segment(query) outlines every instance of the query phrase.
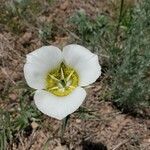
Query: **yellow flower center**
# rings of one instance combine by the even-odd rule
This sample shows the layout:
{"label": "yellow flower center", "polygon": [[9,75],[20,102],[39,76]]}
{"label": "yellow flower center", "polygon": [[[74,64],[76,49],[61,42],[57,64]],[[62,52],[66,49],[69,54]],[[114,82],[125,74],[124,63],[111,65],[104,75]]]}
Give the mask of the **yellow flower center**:
{"label": "yellow flower center", "polygon": [[60,63],[62,64],[57,68],[51,71],[47,74],[46,81],[46,89],[47,91],[52,93],[57,96],[65,96],[71,93],[78,85],[79,81],[79,77],[75,70],[71,68],[68,65],[67,67],[64,63]]}

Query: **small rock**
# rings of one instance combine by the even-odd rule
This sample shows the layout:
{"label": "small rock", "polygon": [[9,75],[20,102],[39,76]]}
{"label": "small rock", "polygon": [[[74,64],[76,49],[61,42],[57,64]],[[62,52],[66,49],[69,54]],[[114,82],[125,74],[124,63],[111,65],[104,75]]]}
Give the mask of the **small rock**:
{"label": "small rock", "polygon": [[76,119],[76,123],[81,123],[81,119]]}
{"label": "small rock", "polygon": [[11,93],[10,95],[9,93],[9,98],[12,100],[16,100],[17,98],[17,94],[15,94]]}
{"label": "small rock", "polygon": [[61,10],[66,10],[66,8],[67,8],[69,4],[68,1],[65,1],[60,7]]}
{"label": "small rock", "polygon": [[46,17],[45,16],[41,16],[38,18],[40,22],[46,22]]}
{"label": "small rock", "polygon": [[60,145],[56,147],[55,146],[54,150],[68,150],[66,146],[62,146]]}
{"label": "small rock", "polygon": [[32,122],[31,125],[33,129],[35,129],[39,126],[36,122]]}
{"label": "small rock", "polygon": [[19,42],[22,44],[24,44],[30,41],[32,37],[32,33],[30,32],[25,32],[23,36],[19,39]]}

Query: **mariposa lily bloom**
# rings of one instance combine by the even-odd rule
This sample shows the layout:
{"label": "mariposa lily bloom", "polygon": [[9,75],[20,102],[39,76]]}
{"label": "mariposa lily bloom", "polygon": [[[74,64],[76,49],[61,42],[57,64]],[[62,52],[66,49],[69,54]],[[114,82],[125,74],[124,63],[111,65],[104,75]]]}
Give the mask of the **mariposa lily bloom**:
{"label": "mariposa lily bloom", "polygon": [[26,63],[24,66],[24,74],[27,84],[32,88],[36,89],[34,97],[35,104],[40,111],[47,115],[60,120],[64,118],[78,109],[83,102],[86,96],[86,92],[83,87],[87,86],[92,83],[96,81],[96,79],[100,76],[101,72],[101,67],[98,60],[98,56],[94,54],[87,49],[79,45],[73,44],[64,47],[62,51],[58,48],[54,46],[44,46],[28,54],[27,55]]}

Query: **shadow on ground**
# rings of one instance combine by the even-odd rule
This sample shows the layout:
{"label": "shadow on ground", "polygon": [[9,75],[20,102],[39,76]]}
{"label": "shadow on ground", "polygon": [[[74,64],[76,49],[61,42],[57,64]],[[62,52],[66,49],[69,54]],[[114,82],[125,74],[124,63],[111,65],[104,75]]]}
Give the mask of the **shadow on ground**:
{"label": "shadow on ground", "polygon": [[83,141],[82,143],[83,147],[82,150],[107,150],[107,147],[103,144],[99,142],[100,143],[95,143],[88,141]]}

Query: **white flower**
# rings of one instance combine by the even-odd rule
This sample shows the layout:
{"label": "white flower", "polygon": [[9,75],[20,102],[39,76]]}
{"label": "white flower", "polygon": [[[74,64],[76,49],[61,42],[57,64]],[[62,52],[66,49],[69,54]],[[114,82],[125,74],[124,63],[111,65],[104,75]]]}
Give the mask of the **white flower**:
{"label": "white flower", "polygon": [[40,111],[49,116],[56,118],[60,120],[77,110],[84,100],[86,96],[86,91],[82,87],[90,84],[96,81],[96,79],[100,76],[101,72],[101,66],[99,65],[98,56],[92,53],[87,49],[79,45],[71,44],[72,45],[65,46],[62,52],[59,48],[52,46],[45,46],[38,49],[28,54],[26,63],[24,66],[24,75],[26,80],[28,84],[31,88],[37,89],[34,96],[34,100],[36,105]]}

